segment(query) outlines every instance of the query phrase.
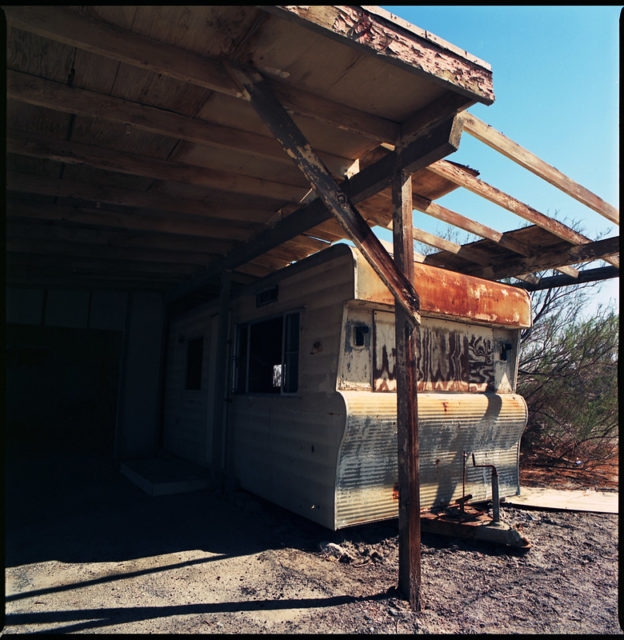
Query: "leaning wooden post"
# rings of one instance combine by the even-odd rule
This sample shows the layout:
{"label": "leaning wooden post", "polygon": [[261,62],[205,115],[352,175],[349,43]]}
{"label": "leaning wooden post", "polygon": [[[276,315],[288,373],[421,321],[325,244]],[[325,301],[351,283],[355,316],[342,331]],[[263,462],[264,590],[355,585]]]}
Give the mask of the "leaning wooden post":
{"label": "leaning wooden post", "polygon": [[[419,325],[413,323],[397,300],[395,304],[395,333],[396,355],[398,466],[399,488],[399,589],[414,610],[421,610],[420,588],[421,584],[420,531],[420,500],[416,353]],[[410,282],[414,283],[414,263],[411,176],[399,170],[394,176],[392,184],[394,262]]]}

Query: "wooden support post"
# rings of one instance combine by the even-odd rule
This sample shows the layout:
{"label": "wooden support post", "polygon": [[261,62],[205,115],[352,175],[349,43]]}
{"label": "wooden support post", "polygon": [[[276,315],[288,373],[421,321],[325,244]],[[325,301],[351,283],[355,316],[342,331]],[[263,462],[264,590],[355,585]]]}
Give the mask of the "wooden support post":
{"label": "wooden support post", "polygon": [[222,271],[219,305],[218,329],[216,353],[215,357],[216,361],[214,387],[214,403],[212,415],[208,418],[212,420],[212,458],[213,476],[222,487],[224,468],[224,458],[223,445],[225,441],[224,434],[224,421],[226,396],[227,346],[229,319],[229,308],[231,288],[231,271]]}
{"label": "wooden support post", "polygon": [[[420,590],[421,578],[420,543],[420,500],[416,354],[419,326],[412,324],[397,300],[395,307],[395,337],[396,351],[398,471],[399,483],[399,589],[414,610],[421,610]],[[393,176],[392,187],[394,259],[397,267],[411,283],[414,279],[414,260],[412,224],[412,195],[411,176],[401,171]]]}
{"label": "wooden support post", "polygon": [[251,104],[286,152],[306,177],[324,205],[334,216],[344,229],[348,236],[360,250],[373,269],[395,297],[398,306],[402,307],[412,323],[418,323],[420,319],[417,309],[418,301],[412,284],[396,266],[394,262],[362,216],[336,182],[285,109],[274,96],[269,85],[257,71],[247,71],[231,67],[230,71],[244,91],[248,93]]}

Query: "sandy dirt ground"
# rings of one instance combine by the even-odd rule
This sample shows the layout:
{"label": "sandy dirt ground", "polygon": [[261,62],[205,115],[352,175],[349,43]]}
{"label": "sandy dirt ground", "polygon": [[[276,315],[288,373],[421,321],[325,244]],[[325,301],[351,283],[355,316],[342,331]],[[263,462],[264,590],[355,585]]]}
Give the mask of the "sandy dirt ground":
{"label": "sandy dirt ground", "polygon": [[525,554],[488,544],[422,534],[422,611],[413,613],[396,592],[398,552],[396,520],[353,528],[333,533],[240,490],[225,496],[207,490],[173,496],[149,497],[126,480],[109,460],[86,456],[80,460],[35,458],[7,463],[5,586],[5,633],[23,632],[144,633],[557,633],[618,634],[618,515],[545,511],[502,507],[503,521],[517,524],[533,546]]}

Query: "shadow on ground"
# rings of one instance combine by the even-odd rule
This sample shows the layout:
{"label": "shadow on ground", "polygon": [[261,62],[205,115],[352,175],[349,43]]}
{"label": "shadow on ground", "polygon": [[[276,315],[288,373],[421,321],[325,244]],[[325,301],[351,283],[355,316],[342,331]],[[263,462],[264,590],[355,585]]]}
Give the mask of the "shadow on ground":
{"label": "shadow on ground", "polygon": [[[148,496],[119,473],[119,465],[110,458],[96,453],[31,453],[27,455],[9,454],[6,466],[6,544],[5,567],[11,567],[54,560],[68,563],[119,562],[133,559],[195,549],[225,556],[247,555],[269,549],[287,546],[305,550],[318,550],[319,542],[343,540],[344,533],[330,531],[245,492],[237,491],[225,495],[211,489],[166,496]],[[396,520],[349,530],[357,537],[371,543],[397,533]]]}

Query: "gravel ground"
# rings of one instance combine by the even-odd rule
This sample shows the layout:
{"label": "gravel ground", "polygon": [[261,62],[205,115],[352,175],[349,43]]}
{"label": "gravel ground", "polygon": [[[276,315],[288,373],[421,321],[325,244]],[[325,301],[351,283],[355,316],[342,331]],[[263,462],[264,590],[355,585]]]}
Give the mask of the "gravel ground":
{"label": "gravel ground", "polygon": [[242,491],[224,497],[208,490],[175,496],[149,497],[133,486],[109,462],[99,459],[45,461],[44,457],[7,465],[6,597],[5,632],[208,633],[567,633],[618,634],[618,515],[545,511],[502,507],[502,520],[518,524],[533,546],[524,554],[493,545],[425,534],[422,539],[422,611],[413,613],[395,592],[398,556],[396,520],[333,533]]}

